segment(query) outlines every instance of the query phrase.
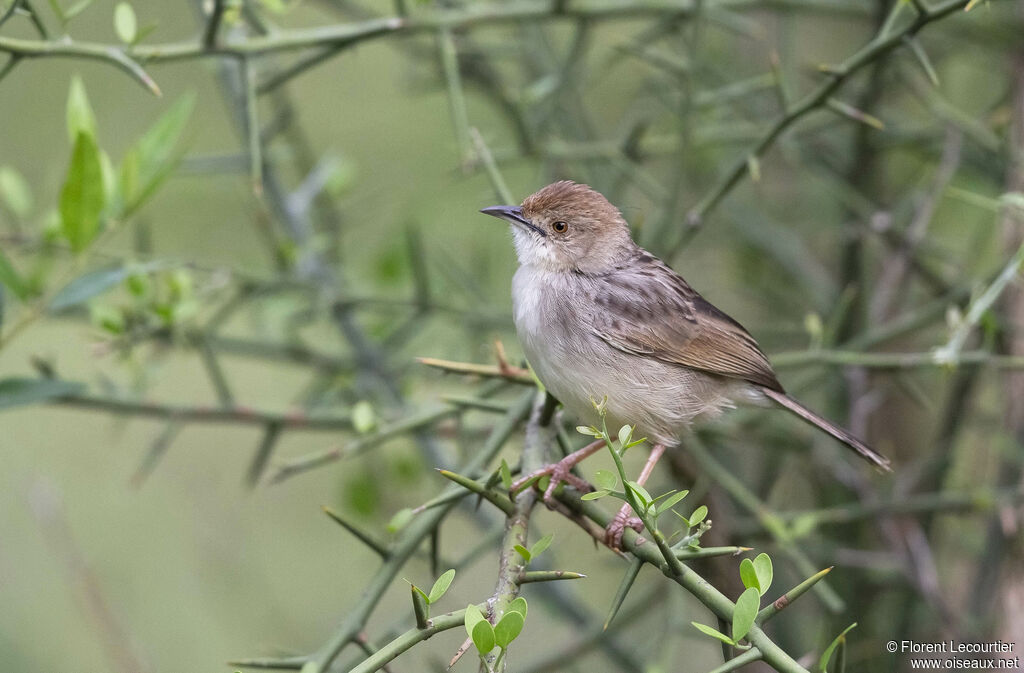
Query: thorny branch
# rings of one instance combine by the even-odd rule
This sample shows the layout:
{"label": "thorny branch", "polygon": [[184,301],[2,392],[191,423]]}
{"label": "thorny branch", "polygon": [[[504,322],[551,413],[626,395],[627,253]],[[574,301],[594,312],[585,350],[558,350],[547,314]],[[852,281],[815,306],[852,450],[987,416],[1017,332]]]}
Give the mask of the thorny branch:
{"label": "thorny branch", "polygon": [[[283,430],[351,431],[351,413],[254,409],[239,405],[219,358],[232,354],[311,367],[318,373],[310,385],[315,392],[333,376],[350,373],[388,407],[389,420],[335,448],[314,452],[277,466],[273,481],[378,448],[393,438],[411,436],[433,464],[444,465],[436,428],[475,409],[501,418],[458,470],[442,473],[456,483],[419,508],[390,545],[354,526],[342,524],[381,557],[381,565],[327,643],[309,655],[237,662],[248,667],[328,671],[350,643],[361,652],[351,671],[372,673],[436,634],[464,625],[465,610],[446,612],[380,643],[364,633],[370,618],[400,572],[469,494],[481,496],[503,514],[504,532],[499,543],[497,581],[492,595],[477,605],[495,621],[528,583],[580,576],[567,570],[526,569],[515,545],[525,546],[537,495],[530,488],[512,500],[499,488],[493,461],[530,415],[519,471],[527,472],[542,462],[552,433],[565,451],[571,444],[557,422],[546,428],[532,373],[522,368],[425,359],[421,363],[448,374],[491,380],[470,396],[451,396],[444,405],[415,410],[404,395],[403,363],[396,363],[390,351],[409,337],[401,328],[379,343],[366,332],[358,317],[372,306],[404,313],[411,326],[434,314],[454,318],[471,330],[507,326],[507,319],[474,307],[466,309],[432,300],[425,273],[417,271],[415,296],[407,301],[350,296],[338,247],[319,247],[320,236],[338,237],[344,218],[315,177],[322,166],[294,118],[297,107],[281,85],[359,44],[418,35],[438,37],[437,51],[402,42],[414,60],[434,56],[447,88],[461,168],[483,167],[503,200],[513,196],[497,166],[503,161],[527,156],[542,163],[546,173],[560,175],[570,170],[663,199],[670,214],[682,196],[653,178],[650,161],[725,142],[750,144],[689,214],[677,251],[747,174],[761,171],[758,160],[804,117],[822,109],[873,125],[872,110],[857,110],[834,96],[859,73],[905,47],[934,81],[938,72],[915,37],[923,28],[964,8],[968,1],[893,3],[888,20],[871,40],[841,64],[823,69],[821,83],[794,103],[778,62],[763,76],[698,93],[672,110],[705,110],[772,89],[783,110],[767,125],[727,123],[646,134],[647,119],[632,126],[625,142],[597,137],[574,75],[587,55],[593,23],[628,18],[656,21],[652,36],[677,36],[688,41],[687,58],[700,54],[699,41],[679,29],[701,30],[710,22],[741,34],[757,34],[746,10],[867,17],[870,5],[827,0],[609,1],[482,3],[425,10],[397,4],[395,17],[379,17],[331,2],[334,11],[360,19],[314,28],[278,29],[249,6],[242,14],[246,25],[226,30],[228,3],[215,0],[193,39],[157,44],[112,45],[51,37],[31,2],[19,0],[0,15],[0,25],[26,15],[39,34],[38,40],[0,36],[0,50],[10,57],[0,68],[0,79],[29,59],[63,58],[101,61],[124,70],[154,93],[160,91],[144,66],[209,58],[217,60],[242,150],[227,157],[200,157],[189,164],[193,170],[249,172],[263,215],[274,224],[267,241],[282,273],[282,286],[302,288],[312,315],[324,307],[346,353],[337,357],[306,346],[221,335],[212,323],[182,340],[201,356],[221,406],[186,406],[78,392],[48,397],[50,404],[118,415],[154,418],[166,423],[144,466],[144,472],[187,423],[225,423],[257,426],[264,430],[250,474],[258,480]],[[942,371],[955,368],[1024,369],[1024,357],[1011,348],[1005,354],[973,340],[1006,286],[1018,275],[1019,255],[981,286],[952,284],[930,270],[943,250],[922,245],[913,258],[913,272],[946,294],[835,344],[826,337],[805,350],[779,353],[771,359],[782,369],[824,365],[878,369],[897,379],[918,370]],[[862,499],[798,512],[775,509],[760,489],[748,485],[697,444],[691,449],[709,482],[750,515],[739,531],[765,539],[807,575],[822,564],[795,543],[821,528],[943,512],[973,513],[1019,504],[1024,496],[1015,488],[895,494],[881,499],[871,490],[849,489]],[[735,603],[688,564],[749,551],[737,546],[685,549],[628,532],[624,544],[632,568],[650,564],[724,621],[733,615]],[[805,671],[761,625],[811,588],[835,610],[843,603],[836,590],[824,582],[825,569],[762,609],[748,639],[752,647],[715,670],[728,671],[760,659],[779,671]],[[469,116],[468,87],[473,85],[505,112],[516,131],[518,151],[491,153]],[[533,89],[523,96],[507,76],[501,57],[467,35],[486,25],[512,30],[529,54],[522,60]],[[918,243],[938,201],[961,167],[958,151],[945,158],[934,188],[908,229],[880,232],[896,249]],[[952,306],[968,310],[946,352],[929,352],[918,344],[893,353],[872,351],[879,344],[912,338],[935,325]],[[568,488],[559,492],[557,511],[599,541],[612,515]],[[693,64],[644,45],[622,45],[622,50],[676,79],[685,96],[692,95]],[[576,32],[565,57],[556,51],[536,25],[571,23]],[[595,641],[626,670],[639,671],[644,664],[596,629]],[[542,594],[565,615],[587,613],[578,603],[552,589]],[[924,145],[922,133],[897,128],[888,136],[894,146]],[[138,341],[174,342],[173,330],[160,329],[136,336]],[[965,140],[984,138],[992,132],[959,119]],[[311,179],[291,190],[285,177],[292,168]],[[874,301],[889,306],[894,287],[881,284]],[[297,165],[285,166],[271,144],[284,144]],[[957,126],[956,112],[936,104],[944,124]],[[512,401],[492,394],[515,387],[529,387]],[[274,244],[286,243],[297,255],[289,260]],[[916,277],[899,271],[901,292]],[[810,138],[830,128],[802,126]],[[917,579],[913,591],[935,591]],[[243,306],[261,291],[243,292]],[[916,256],[933,255],[927,267]],[[488,666],[506,665],[490,655]],[[488,524],[477,512],[473,525]],[[560,84],[544,93],[544,82]]]}

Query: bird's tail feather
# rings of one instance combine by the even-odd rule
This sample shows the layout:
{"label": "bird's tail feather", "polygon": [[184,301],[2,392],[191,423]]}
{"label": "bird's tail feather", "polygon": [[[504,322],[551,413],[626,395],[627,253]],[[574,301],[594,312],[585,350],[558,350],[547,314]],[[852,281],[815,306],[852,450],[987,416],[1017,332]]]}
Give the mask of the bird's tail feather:
{"label": "bird's tail feather", "polygon": [[763,393],[781,406],[809,423],[826,432],[856,452],[863,458],[885,471],[891,471],[889,459],[875,451],[844,429],[819,415],[784,393],[767,388],[762,388]]}

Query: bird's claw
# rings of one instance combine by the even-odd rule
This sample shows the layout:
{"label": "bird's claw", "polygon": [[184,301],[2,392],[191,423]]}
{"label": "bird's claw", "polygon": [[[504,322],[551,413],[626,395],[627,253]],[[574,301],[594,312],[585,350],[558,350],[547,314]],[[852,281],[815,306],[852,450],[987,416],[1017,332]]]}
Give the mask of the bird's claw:
{"label": "bird's claw", "polygon": [[537,481],[544,476],[549,476],[550,480],[544,492],[543,497],[544,503],[550,507],[554,505],[554,493],[560,483],[567,483],[582,493],[590,492],[594,489],[588,482],[571,472],[578,461],[566,459],[545,466],[513,482],[509,492],[514,495],[528,485]]}
{"label": "bird's claw", "polygon": [[640,534],[644,529],[643,522],[637,517],[632,515],[632,510],[627,506],[621,509],[610,524],[605,528],[605,540],[606,544],[614,549],[621,549],[621,543],[626,528],[631,528]]}

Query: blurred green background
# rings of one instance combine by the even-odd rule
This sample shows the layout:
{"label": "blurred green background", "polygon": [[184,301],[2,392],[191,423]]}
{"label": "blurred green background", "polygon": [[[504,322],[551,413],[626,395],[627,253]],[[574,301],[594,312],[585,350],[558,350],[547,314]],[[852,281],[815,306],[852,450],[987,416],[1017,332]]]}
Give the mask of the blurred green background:
{"label": "blurred green background", "polygon": [[[319,646],[360,592],[378,560],[317,510],[324,503],[350,513],[381,536],[394,511],[424,502],[443,486],[414,442],[402,436],[363,456],[279,484],[249,488],[243,480],[260,432],[229,424],[187,424],[142,485],[132,481],[163,422],[47,404],[0,411],[0,669],[15,671],[220,671],[231,658],[308,652]],[[1016,3],[994,1],[926,27],[920,34],[941,82],[933,88],[907,48],[891,54],[883,71],[857,75],[840,97],[885,122],[879,131],[825,110],[807,116],[757,164],[760,180],[743,179],[672,262],[702,294],[746,325],[769,354],[838,345],[938,298],[961,310],[1011,257],[1006,219],[1021,216],[994,201],[1012,187],[1021,26]],[[466,74],[466,116],[493,151],[515,200],[556,178],[584,179],[610,195],[645,242],[661,254],[671,249],[687,213],[780,113],[770,74],[774,53],[794,100],[823,77],[816,65],[841,62],[869,41],[890,3],[717,3],[696,23],[666,12],[629,14],[587,25],[585,37],[573,20],[480,23],[456,34],[464,73],[486,62],[532,138],[526,154],[494,93]],[[225,97],[216,57],[145,65],[164,93],[157,99],[107,62],[44,58],[23,60],[0,81],[0,163],[24,176],[34,203],[24,215],[0,204],[2,249],[21,268],[35,270],[45,291],[113,259],[159,259],[193,274],[200,323],[227,299],[237,278],[284,276],[274,257],[301,258],[305,250],[268,246],[265,232],[284,230],[247,175],[245,134]],[[432,408],[447,394],[470,394],[470,384],[414,365],[415,355],[493,363],[493,339],[501,338],[513,362],[522,358],[510,326],[508,283],[516,265],[506,230],[476,211],[499,200],[472,147],[459,147],[435,37],[427,32],[359,43],[284,85],[294,113],[284,124],[301,128],[316,159],[331,161],[329,199],[341,217],[336,231],[321,226],[309,247],[331,258],[346,295],[396,302],[358,313],[359,325],[385,350],[410,408]],[[780,370],[782,383],[831,416],[850,421],[901,467],[881,488],[894,499],[921,492],[1015,485],[1007,477],[1020,474],[1021,447],[1005,424],[1005,373],[931,367],[895,373],[804,366]],[[821,605],[802,607],[785,636],[800,655],[855,620],[863,624],[857,660],[884,671],[906,665],[883,654],[879,643],[899,636],[1014,637],[1003,610],[969,608],[952,620],[914,591],[937,593],[950,608],[969,604],[982,565],[1019,557],[1019,532],[994,548],[986,536],[990,511],[942,518],[921,528],[933,545],[925,589],[901,575],[902,556],[878,541],[883,521],[805,541],[817,567],[850,564],[834,583],[849,609],[824,621]],[[81,76],[97,120],[98,143],[115,160],[181,96],[194,92],[197,102],[181,141],[186,158],[143,208],[75,269],[64,249],[37,244],[54,218],[70,155],[64,104],[73,75]],[[125,345],[80,312],[39,318],[0,351],[0,377],[34,376],[39,363],[108,394],[190,406],[219,404],[197,352],[174,337]],[[735,441],[721,459],[774,507],[789,510],[839,504],[865,496],[821,467],[841,451],[775,414],[748,411],[721,423]],[[315,299],[285,292],[257,298],[223,325],[221,334],[283,343],[293,339],[336,357],[351,355]],[[625,632],[652,670],[707,670],[720,661],[719,648],[687,626],[699,616],[692,601],[670,595]],[[239,406],[286,411],[309,403],[310,367],[225,353],[219,358]],[[538,529],[558,533],[554,557],[590,577],[567,590],[601,616],[624,567],[553,514],[539,512]],[[390,3],[251,3],[275,30],[332,25],[393,12]],[[906,231],[925,203],[933,210],[913,256],[939,281],[909,274],[888,310],[873,315],[870,298],[899,250],[885,236]],[[134,0],[139,23],[158,25],[142,45],[194,39],[201,27],[190,4]],[[321,382],[320,410],[346,410],[366,399],[385,421],[403,413],[360,375],[340,373]],[[536,663],[577,626],[543,608],[528,625],[516,663]],[[393,350],[387,341],[420,279],[406,244],[414,230],[434,305]],[[96,0],[67,26],[76,41],[117,44],[112,1]],[[452,463],[494,418],[475,410],[438,426],[442,456]],[[491,594],[495,556],[484,552],[455,582],[449,610]],[[346,443],[353,433],[288,431],[275,449],[273,464]],[[924,353],[950,338],[941,314],[883,349]],[[423,670],[451,656],[463,635],[443,635],[395,664],[395,670]],[[450,557],[471,547],[480,534],[468,507],[445,526],[441,543]],[[406,584],[398,582],[374,615],[370,632],[408,623]],[[998,349],[1019,324],[996,306],[971,347]],[[302,179],[295,147],[271,139],[263,151],[294,188]],[[0,28],[3,38],[40,39],[20,13]],[[739,542],[774,551],[776,542],[740,526]],[[574,662],[592,671],[621,670],[599,653]],[[427,564],[418,558],[401,575],[422,584],[432,580]],[[954,176],[931,192],[956,136]],[[246,40],[245,18],[229,16],[224,35]],[[999,575],[996,597],[1019,591],[1021,578]],[[594,141],[611,144],[613,156],[579,158]],[[113,288],[92,303],[123,306],[125,288]],[[6,326],[32,311],[7,297]],[[779,588],[802,579],[778,557]],[[712,518],[746,520],[741,509],[725,504]],[[264,74],[292,56],[286,53],[256,61]],[[50,6],[36,7],[55,35],[61,31]],[[275,124],[274,103],[263,102],[263,123]],[[222,157],[232,170],[210,171],[211,157]],[[749,89],[732,96],[723,89],[738,82]],[[413,15],[436,8],[413,2]]]}

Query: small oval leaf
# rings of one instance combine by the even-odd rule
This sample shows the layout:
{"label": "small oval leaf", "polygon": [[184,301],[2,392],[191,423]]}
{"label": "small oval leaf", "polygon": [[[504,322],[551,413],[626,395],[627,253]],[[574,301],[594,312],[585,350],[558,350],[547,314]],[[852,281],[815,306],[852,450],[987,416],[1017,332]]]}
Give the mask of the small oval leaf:
{"label": "small oval leaf", "polygon": [[391,533],[396,533],[407,525],[414,515],[413,509],[407,508],[403,508],[394,514],[387,526],[387,530]]}
{"label": "small oval leaf", "polygon": [[33,203],[31,191],[27,182],[20,173],[10,166],[2,166],[0,170],[0,197],[9,209],[18,217],[24,217],[28,215],[32,208]]}
{"label": "small oval leaf", "polygon": [[689,491],[687,489],[673,494],[664,501],[658,505],[658,513],[667,511],[684,499],[688,495]]}
{"label": "small oval leaf", "polygon": [[377,424],[376,414],[372,405],[364,399],[355,404],[352,410],[351,415],[353,426],[356,431],[361,434],[366,434],[375,428]]}
{"label": "small oval leaf", "polygon": [[494,628],[494,635],[495,643],[500,647],[504,649],[521,633],[525,621],[523,615],[517,611],[509,611],[502,617]]}
{"label": "small oval leaf", "polygon": [[478,606],[474,604],[471,604],[467,606],[465,614],[465,625],[468,635],[472,637],[474,629],[478,623],[485,620],[485,618]]}
{"label": "small oval leaf", "polygon": [[493,649],[495,645],[495,634],[494,629],[490,623],[485,620],[476,623],[473,629],[471,636],[474,644],[481,655],[485,655]]}
{"label": "small oval leaf", "polygon": [[62,232],[74,252],[81,252],[94,240],[101,228],[100,214],[102,213],[105,201],[105,191],[100,153],[93,136],[80,130],[76,138],[68,171],[60,196],[59,206]]}
{"label": "small oval leaf", "polygon": [[114,24],[116,33],[121,41],[127,44],[131,44],[136,40],[137,34],[137,21],[135,13],[131,5],[126,2],[121,2],[115,7],[114,18]]}
{"label": "small oval leaf", "polygon": [[601,469],[596,471],[594,478],[594,483],[601,489],[611,490],[617,485],[618,479],[616,474],[608,470]]}
{"label": "small oval leaf", "polygon": [[690,622],[693,626],[702,632],[719,640],[728,644],[735,644],[732,638],[731,638],[711,627],[697,622]]}
{"label": "small oval leaf", "polygon": [[627,484],[635,496],[645,508],[650,505],[652,499],[648,491],[638,483],[634,481],[628,481]]}
{"label": "small oval leaf", "polygon": [[66,119],[69,141],[74,143],[80,132],[95,138],[97,129],[95,116],[87,97],[84,84],[79,76],[75,74],[70,84],[66,109]]}
{"label": "small oval leaf", "polygon": [[456,573],[455,569],[449,569],[436,580],[429,593],[428,602],[432,604],[441,598],[446,593],[452,582]]}
{"label": "small oval leaf", "polygon": [[753,560],[752,564],[757,576],[760,593],[763,595],[767,592],[771,585],[773,580],[773,569],[772,562],[768,554],[762,552]]}
{"label": "small oval leaf", "polygon": [[528,605],[526,599],[520,595],[510,603],[509,610],[519,612],[525,618],[528,611]]}
{"label": "small oval leaf", "polygon": [[732,639],[737,642],[746,636],[753,624],[759,609],[760,601],[760,592],[755,588],[748,588],[739,598],[736,602],[733,614],[732,625]]}
{"label": "small oval leaf", "polygon": [[535,557],[539,555],[549,547],[555,534],[551,533],[546,535],[536,542],[530,550],[531,557]]}
{"label": "small oval leaf", "polygon": [[758,590],[759,594],[763,594],[753,562],[749,558],[745,558],[741,561],[740,568],[740,577],[745,588],[754,588]]}

